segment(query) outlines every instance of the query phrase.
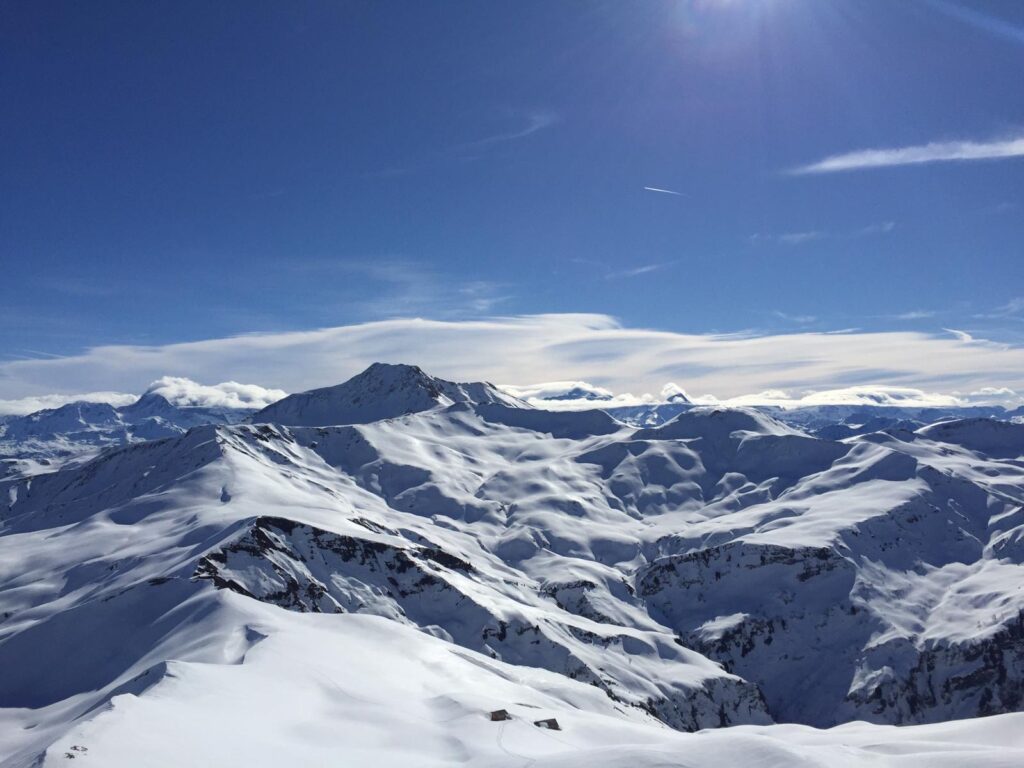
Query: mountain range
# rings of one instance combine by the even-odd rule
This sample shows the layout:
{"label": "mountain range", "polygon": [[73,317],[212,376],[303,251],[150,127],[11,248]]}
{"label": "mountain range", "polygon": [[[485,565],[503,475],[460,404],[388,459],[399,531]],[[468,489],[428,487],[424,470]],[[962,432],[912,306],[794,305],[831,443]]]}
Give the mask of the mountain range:
{"label": "mountain range", "polygon": [[259,411],[176,406],[152,392],[126,407],[78,404],[4,421],[0,441],[8,466],[0,482],[0,766],[63,765],[69,758],[101,765],[550,765],[1024,765],[1024,463],[1024,426],[1005,413],[833,406],[797,411],[696,406],[684,397],[638,412],[544,409],[486,383],[459,384],[434,377],[414,366],[376,364],[342,385],[291,395]]}

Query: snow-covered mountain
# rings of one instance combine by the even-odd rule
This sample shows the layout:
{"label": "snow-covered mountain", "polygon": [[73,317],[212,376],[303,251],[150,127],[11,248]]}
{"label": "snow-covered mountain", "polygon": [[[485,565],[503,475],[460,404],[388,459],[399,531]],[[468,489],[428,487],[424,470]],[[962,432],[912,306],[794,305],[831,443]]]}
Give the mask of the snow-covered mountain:
{"label": "snow-covered mountain", "polygon": [[[90,461],[0,481],[0,668],[0,766],[64,764],[67,755],[104,765],[320,765],[339,755],[351,764],[598,765],[1019,765],[1024,758],[1024,719],[1012,714],[966,724],[945,721],[1022,711],[1024,701],[1024,425],[979,418],[823,439],[757,410],[691,406],[657,427],[631,427],[599,410],[552,412],[534,408],[487,385],[447,383],[411,366],[376,365],[343,385],[284,398],[243,424],[206,424],[164,438],[110,447]],[[551,717],[563,730],[554,733],[533,724]],[[743,725],[697,736],[680,732]],[[506,710],[511,720],[489,720],[495,710]],[[162,407],[140,401],[139,415]],[[896,731],[880,725],[927,724]]]}
{"label": "snow-covered mountain", "polygon": [[192,427],[207,424],[239,424],[257,409],[174,405],[158,392],[147,391],[136,402],[117,408],[106,403],[76,402],[22,416],[0,417],[0,478],[14,474],[30,474],[43,468],[59,466],[69,461],[85,459],[95,455],[102,448],[182,434]]}
{"label": "snow-covered mountain", "polygon": [[487,383],[454,383],[430,376],[417,366],[376,363],[343,384],[291,395],[259,411],[252,419],[255,423],[273,423],[291,426],[310,426],[367,423],[449,406],[458,403],[479,404],[494,403],[518,407],[528,407],[525,403]]}

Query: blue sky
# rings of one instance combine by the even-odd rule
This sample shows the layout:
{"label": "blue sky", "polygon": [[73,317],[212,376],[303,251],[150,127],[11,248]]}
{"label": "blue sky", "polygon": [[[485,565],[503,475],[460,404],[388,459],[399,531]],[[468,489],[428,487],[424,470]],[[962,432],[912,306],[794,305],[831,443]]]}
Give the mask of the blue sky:
{"label": "blue sky", "polygon": [[[254,333],[280,334],[414,316],[461,324],[489,316],[584,313],[614,316],[622,326],[686,334],[805,335],[830,331],[907,332],[947,339],[949,329],[1017,348],[1024,337],[1024,4],[1011,0],[676,0],[672,2],[446,2],[192,3],[3,3],[0,65],[0,191],[0,397],[33,386],[75,390],[92,382],[17,380],[11,364],[80,355],[94,346],[161,346]],[[872,367],[860,360],[852,381]]]}

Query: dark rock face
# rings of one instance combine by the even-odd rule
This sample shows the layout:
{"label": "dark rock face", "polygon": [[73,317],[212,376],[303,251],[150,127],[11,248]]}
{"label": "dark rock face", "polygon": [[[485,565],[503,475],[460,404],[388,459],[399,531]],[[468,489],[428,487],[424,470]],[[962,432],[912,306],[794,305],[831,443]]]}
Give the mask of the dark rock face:
{"label": "dark rock face", "polygon": [[686,645],[720,662],[729,671],[758,684],[775,719],[829,725],[836,707],[843,700],[853,673],[857,650],[865,643],[873,626],[866,615],[860,615],[850,598],[856,575],[853,565],[830,548],[791,549],[779,546],[736,542],[657,560],[637,576],[637,591],[655,617],[677,630]]}
{"label": "dark rock face", "polygon": [[[682,687],[669,681],[640,697],[633,689],[637,681],[623,676],[633,653],[641,663],[654,650],[669,670],[674,656],[685,663],[684,650],[672,644],[657,650],[635,640],[623,627],[593,624],[592,631],[569,622],[559,623],[526,605],[503,601],[493,604],[474,598],[464,579],[475,579],[479,575],[475,566],[466,559],[431,544],[415,544],[367,521],[354,520],[369,536],[343,535],[281,518],[263,516],[255,519],[238,537],[200,559],[193,578],[298,612],[367,612],[411,624],[463,646],[512,663],[545,668],[600,688],[614,701],[643,708],[673,727],[687,730],[750,722],[769,722],[763,701],[755,686],[734,678],[712,677],[699,686]],[[586,608],[587,583],[581,582],[538,592],[536,599],[553,598],[569,613],[600,621],[607,617]]]}
{"label": "dark rock face", "polygon": [[435,547],[412,546],[400,547],[375,540],[343,535],[300,524],[285,518],[261,517],[256,519],[247,532],[233,543],[200,559],[195,577],[212,580],[217,586],[300,612],[338,612],[367,610],[369,606],[355,597],[358,590],[345,590],[331,579],[345,572],[362,580],[380,600],[395,604],[401,600],[433,590],[450,591],[451,587],[443,581],[439,572],[444,569],[464,573],[471,573],[473,568],[467,561]]}
{"label": "dark rock face", "polygon": [[639,575],[637,589],[654,615],[679,631],[686,645],[722,663],[727,670],[759,685],[774,719],[827,726],[857,718],[880,723],[912,724],[996,714],[1024,709],[1024,625],[1020,614],[991,635],[959,643],[942,640],[920,643],[901,638],[875,645],[871,640],[886,631],[886,625],[857,592],[858,573],[849,558],[830,548],[795,549],[737,542],[658,560]]}
{"label": "dark rock face", "polygon": [[[933,721],[938,711],[944,720],[986,716],[1024,710],[1024,615],[1019,615],[992,635],[961,644],[938,644],[922,649],[908,648],[905,641],[894,641],[872,649],[868,655],[876,672],[867,674],[863,684],[851,692],[848,702],[848,710],[851,716],[877,722],[921,723]],[[893,662],[898,659],[906,660],[902,666]]]}

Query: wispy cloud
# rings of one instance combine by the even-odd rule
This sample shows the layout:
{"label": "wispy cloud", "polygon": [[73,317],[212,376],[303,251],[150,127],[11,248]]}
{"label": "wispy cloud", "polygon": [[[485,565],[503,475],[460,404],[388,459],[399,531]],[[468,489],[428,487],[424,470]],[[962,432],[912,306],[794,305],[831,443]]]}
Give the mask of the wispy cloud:
{"label": "wispy cloud", "polygon": [[90,278],[66,276],[46,280],[44,285],[46,289],[77,298],[105,298],[119,294],[119,289],[109,281],[105,282]]}
{"label": "wispy cloud", "polygon": [[880,234],[887,234],[891,232],[895,229],[896,225],[895,221],[887,221],[869,225],[852,234],[855,236],[868,236]]}
{"label": "wispy cloud", "polygon": [[[489,314],[496,306],[512,299],[509,285],[492,281],[457,279],[417,260],[395,256],[382,256],[372,258],[309,259],[290,263],[287,269],[323,278],[317,282],[321,303],[337,303],[362,316],[372,318],[423,316],[445,319],[459,319]],[[354,292],[351,288],[354,283],[353,277],[359,277],[359,290]]]}
{"label": "wispy cloud", "polygon": [[670,262],[654,263],[648,264],[626,269],[609,271],[605,275],[605,279],[612,280],[616,279],[636,277],[658,271],[675,264],[675,260]]}
{"label": "wispy cloud", "polygon": [[779,242],[791,245],[797,245],[822,239],[827,236],[823,233],[818,231],[806,231],[802,232],[785,233],[776,237]]}
{"label": "wispy cloud", "polygon": [[936,315],[936,311],[924,310],[913,310],[889,316],[893,319],[902,320],[916,320],[932,318]]}
{"label": "wispy cloud", "polygon": [[996,312],[1005,315],[1015,315],[1024,313],[1024,297],[1016,297],[1000,307],[997,308]]}
{"label": "wispy cloud", "polygon": [[981,210],[977,212],[984,215],[991,215],[996,216],[1016,211],[1019,207],[1019,203],[1012,201],[1002,201]]}
{"label": "wispy cloud", "polygon": [[525,115],[525,125],[511,130],[497,133],[458,145],[458,149],[480,148],[525,138],[553,125],[558,122],[558,117],[552,112],[534,112]]}
{"label": "wispy cloud", "polygon": [[512,296],[500,292],[508,287],[492,281],[474,281],[457,286],[456,293],[468,303],[468,308],[473,312],[479,314],[489,313],[498,305],[511,300]]}
{"label": "wispy cloud", "polygon": [[960,342],[968,343],[974,341],[973,335],[963,330],[948,328],[942,329],[947,332]]}
{"label": "wispy cloud", "polygon": [[1024,392],[1024,347],[991,342],[969,334],[937,335],[918,332],[801,332],[771,335],[703,335],[624,327],[607,315],[560,314],[442,321],[402,318],[296,332],[257,334],[157,346],[107,345],[61,359],[0,361],[0,398],[13,399],[39,394],[102,391],[140,392],[152,381],[168,374],[198,381],[246,381],[290,392],[341,382],[376,360],[416,363],[446,378],[506,382],[568,381],[583,380],[620,392],[658,391],[666,381],[675,381],[691,392],[711,392],[723,399],[771,389],[827,389],[872,384],[922,388],[936,392],[965,392],[1004,387]]}
{"label": "wispy cloud", "polygon": [[677,191],[664,188],[654,187],[650,186],[646,186],[642,188],[647,191],[664,194],[675,196],[684,196],[683,193]]}
{"label": "wispy cloud", "polygon": [[1003,159],[1024,156],[1024,135],[1012,138],[985,142],[965,141],[949,141],[894,148],[866,149],[830,156],[819,161],[792,169],[789,173],[793,175],[819,174],[898,166],[944,162]]}
{"label": "wispy cloud", "polygon": [[818,318],[812,315],[795,315],[776,310],[772,314],[778,318],[791,323],[802,324],[810,324],[816,322]]}
{"label": "wispy cloud", "polygon": [[832,232],[821,230],[811,230],[797,231],[779,234],[756,233],[748,238],[751,243],[775,243],[792,246],[797,246],[818,241],[840,239],[853,239],[887,234],[893,231],[897,225],[892,220],[868,225],[851,232]]}
{"label": "wispy cloud", "polygon": [[929,5],[935,9],[951,17],[968,24],[980,30],[1019,44],[1024,44],[1024,27],[1018,26],[997,17],[963,5],[942,0],[928,0]]}
{"label": "wispy cloud", "polygon": [[991,311],[974,315],[975,318],[984,319],[1020,319],[1024,312],[1024,297],[1017,297],[1010,300],[1004,304],[993,309]]}
{"label": "wispy cloud", "polygon": [[606,261],[590,258],[577,256],[569,258],[570,262],[579,265],[587,270],[594,277],[600,277],[606,280],[613,280],[637,277],[659,271],[676,265],[679,260],[673,260],[661,262],[655,262],[627,267],[620,264],[611,264]]}
{"label": "wispy cloud", "polygon": [[504,130],[460,143],[438,148],[410,162],[366,172],[362,174],[362,178],[384,180],[401,178],[423,171],[445,167],[457,163],[468,163],[477,161],[487,156],[495,147],[529,137],[558,123],[560,118],[554,112],[536,111],[502,110],[501,123],[509,126],[508,130]]}

